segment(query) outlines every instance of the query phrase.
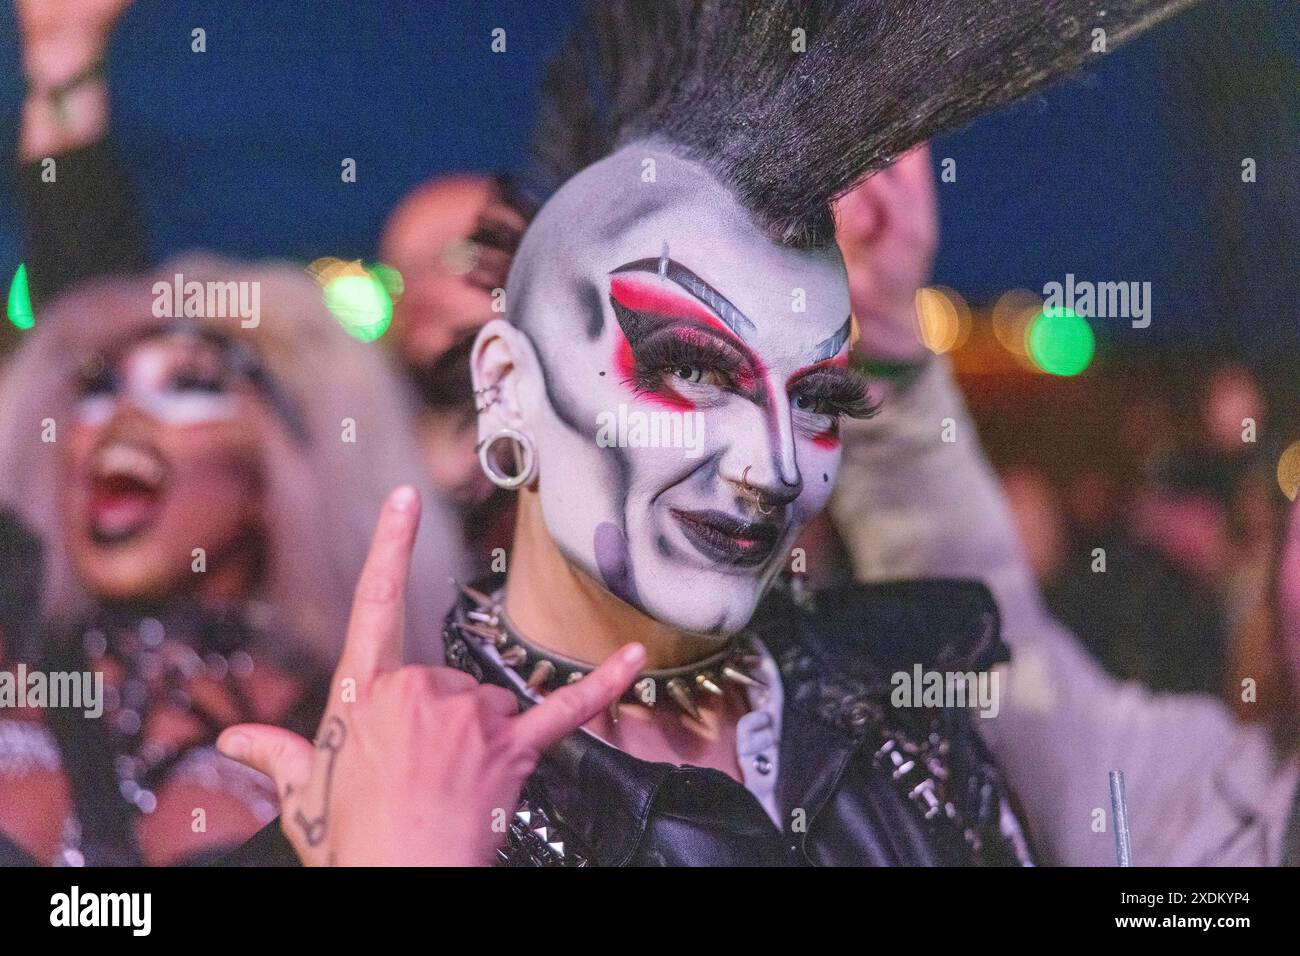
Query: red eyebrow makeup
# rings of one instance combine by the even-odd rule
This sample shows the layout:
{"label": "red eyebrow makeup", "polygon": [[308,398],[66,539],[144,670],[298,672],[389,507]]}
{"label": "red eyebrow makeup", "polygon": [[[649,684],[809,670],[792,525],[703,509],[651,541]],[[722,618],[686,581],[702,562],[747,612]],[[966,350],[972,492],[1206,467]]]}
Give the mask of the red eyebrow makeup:
{"label": "red eyebrow makeup", "polygon": [[633,311],[701,322],[731,338],[736,338],[733,332],[704,306],[688,295],[680,294],[651,282],[624,276],[614,276],[610,282],[610,295],[621,305]]}

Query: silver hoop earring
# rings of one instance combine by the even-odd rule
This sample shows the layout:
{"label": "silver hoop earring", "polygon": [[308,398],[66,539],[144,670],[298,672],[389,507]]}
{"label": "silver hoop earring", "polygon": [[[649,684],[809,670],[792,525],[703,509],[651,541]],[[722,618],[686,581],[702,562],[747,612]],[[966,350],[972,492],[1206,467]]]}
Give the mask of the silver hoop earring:
{"label": "silver hoop earring", "polygon": [[[492,434],[480,444],[478,450],[481,467],[486,476],[497,486],[509,490],[516,489],[531,482],[536,470],[536,460],[535,449],[532,439],[517,430],[509,428],[501,428]],[[512,440],[515,444],[515,458],[518,469],[517,473],[513,475],[506,474],[496,465],[491,456],[492,447],[500,440]]]}

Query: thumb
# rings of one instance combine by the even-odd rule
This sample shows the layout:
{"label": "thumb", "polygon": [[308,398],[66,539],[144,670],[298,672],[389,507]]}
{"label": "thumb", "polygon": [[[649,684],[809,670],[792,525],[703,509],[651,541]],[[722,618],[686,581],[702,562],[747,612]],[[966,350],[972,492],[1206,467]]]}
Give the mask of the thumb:
{"label": "thumb", "polygon": [[302,737],[287,730],[269,725],[253,724],[240,724],[228,728],[221,733],[217,741],[218,750],[227,757],[261,772],[271,778],[282,800],[289,790],[300,790],[309,778],[313,756],[313,746]]}

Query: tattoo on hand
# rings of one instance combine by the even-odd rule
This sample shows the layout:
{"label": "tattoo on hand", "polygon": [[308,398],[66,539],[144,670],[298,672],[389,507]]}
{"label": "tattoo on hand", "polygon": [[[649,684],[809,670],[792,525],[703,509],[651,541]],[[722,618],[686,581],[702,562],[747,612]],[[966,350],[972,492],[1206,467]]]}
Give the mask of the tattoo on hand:
{"label": "tattoo on hand", "polygon": [[332,789],[332,779],[337,760],[346,739],[346,725],[338,716],[331,716],[316,742],[317,749],[327,751],[329,755],[324,778],[321,813],[313,818],[308,818],[301,809],[297,810],[294,817],[295,824],[300,827],[309,846],[314,847],[319,845],[324,839],[327,830],[330,796]]}

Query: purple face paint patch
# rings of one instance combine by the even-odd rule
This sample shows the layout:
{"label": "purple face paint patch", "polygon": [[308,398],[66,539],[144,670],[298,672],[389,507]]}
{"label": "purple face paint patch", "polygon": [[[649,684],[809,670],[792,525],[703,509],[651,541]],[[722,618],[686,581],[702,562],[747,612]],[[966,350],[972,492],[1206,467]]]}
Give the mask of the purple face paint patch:
{"label": "purple face paint patch", "polygon": [[599,524],[594,532],[593,547],[595,560],[603,583],[614,595],[631,604],[637,605],[636,589],[632,579],[627,541],[621,529],[612,521],[606,521]]}

